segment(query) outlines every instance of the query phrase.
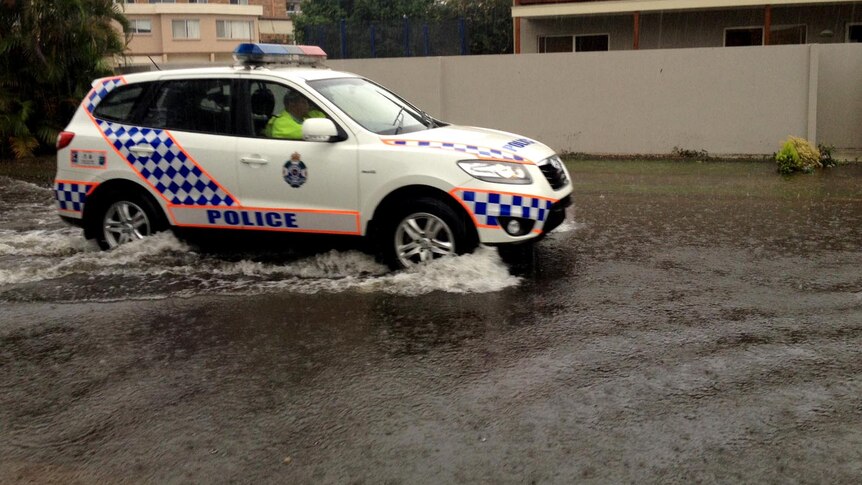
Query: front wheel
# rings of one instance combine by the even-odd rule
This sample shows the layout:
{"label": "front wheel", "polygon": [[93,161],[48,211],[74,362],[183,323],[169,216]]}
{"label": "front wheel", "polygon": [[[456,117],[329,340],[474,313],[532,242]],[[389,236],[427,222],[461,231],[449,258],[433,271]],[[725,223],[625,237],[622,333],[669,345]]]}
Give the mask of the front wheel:
{"label": "front wheel", "polygon": [[388,220],[380,241],[383,245],[384,259],[393,269],[407,268],[426,263],[438,258],[471,252],[476,246],[475,240],[471,237],[465,222],[456,211],[440,200],[431,198],[423,198],[407,204],[404,208],[393,213]]}
{"label": "front wheel", "polygon": [[94,231],[98,245],[104,250],[113,249],[121,245],[149,236],[165,229],[164,224],[155,207],[146,198],[131,195],[113,197],[103,205],[103,210],[94,222],[99,224],[98,228]]}

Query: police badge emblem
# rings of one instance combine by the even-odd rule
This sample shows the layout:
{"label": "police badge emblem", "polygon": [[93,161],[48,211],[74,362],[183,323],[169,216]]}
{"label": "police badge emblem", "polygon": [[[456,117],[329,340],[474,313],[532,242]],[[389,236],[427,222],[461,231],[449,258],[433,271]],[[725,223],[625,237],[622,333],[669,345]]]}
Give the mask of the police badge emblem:
{"label": "police badge emblem", "polygon": [[292,188],[299,188],[307,181],[307,170],[306,165],[302,161],[299,153],[295,152],[285,164],[283,168],[283,178]]}

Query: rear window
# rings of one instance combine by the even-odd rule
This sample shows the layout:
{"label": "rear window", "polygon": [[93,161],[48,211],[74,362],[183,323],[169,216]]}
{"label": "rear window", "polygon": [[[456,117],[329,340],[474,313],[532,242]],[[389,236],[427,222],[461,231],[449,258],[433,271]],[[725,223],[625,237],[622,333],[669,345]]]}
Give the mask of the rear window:
{"label": "rear window", "polygon": [[145,85],[139,83],[120,86],[111,91],[104,100],[101,101],[94,110],[93,114],[95,118],[111,121],[128,123],[132,121],[132,117],[135,112],[135,109],[141,101],[142,95],[145,89]]}
{"label": "rear window", "polygon": [[146,109],[140,124],[147,127],[213,134],[233,134],[233,129],[231,80],[227,79],[197,79],[168,81],[161,83]]}

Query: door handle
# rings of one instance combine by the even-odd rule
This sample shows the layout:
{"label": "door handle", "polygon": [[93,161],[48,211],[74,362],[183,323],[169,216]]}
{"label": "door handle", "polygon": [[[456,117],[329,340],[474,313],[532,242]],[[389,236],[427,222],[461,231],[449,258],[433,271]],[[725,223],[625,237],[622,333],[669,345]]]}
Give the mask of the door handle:
{"label": "door handle", "polygon": [[147,156],[152,154],[156,151],[152,146],[148,145],[137,145],[129,148],[130,151],[138,155],[145,155]]}
{"label": "door handle", "polygon": [[266,159],[249,157],[244,157],[240,159],[241,163],[243,163],[249,165],[264,165],[269,163],[270,162]]}

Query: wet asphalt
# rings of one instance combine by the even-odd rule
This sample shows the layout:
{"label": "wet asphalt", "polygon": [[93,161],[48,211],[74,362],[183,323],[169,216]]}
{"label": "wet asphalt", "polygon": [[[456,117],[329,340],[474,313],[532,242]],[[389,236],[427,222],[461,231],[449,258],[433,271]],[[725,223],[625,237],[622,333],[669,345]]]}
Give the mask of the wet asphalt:
{"label": "wet asphalt", "polygon": [[[378,285],[322,285],[320,280],[393,278],[362,267],[353,274],[292,274],[289,287],[270,284],[289,277],[268,270],[224,276],[233,286],[204,279],[225,265],[191,257],[183,246],[106,266],[83,251],[79,235],[49,222],[51,194],[5,181],[0,219],[7,249],[0,248],[0,354],[0,483],[859,483],[862,478],[862,163],[784,179],[766,163],[569,162],[576,184],[572,229],[543,241],[535,274],[493,290],[443,278],[463,291],[397,292],[398,276]],[[35,254],[19,248],[47,234],[65,241]],[[177,269],[186,263],[205,269],[191,276]],[[48,214],[38,224],[13,214]],[[148,276],[137,280],[121,270],[127,266]],[[39,277],[25,275],[28,265],[43,267]],[[143,271],[171,258],[164,271]],[[495,254],[479,256],[499,267]]]}

